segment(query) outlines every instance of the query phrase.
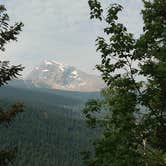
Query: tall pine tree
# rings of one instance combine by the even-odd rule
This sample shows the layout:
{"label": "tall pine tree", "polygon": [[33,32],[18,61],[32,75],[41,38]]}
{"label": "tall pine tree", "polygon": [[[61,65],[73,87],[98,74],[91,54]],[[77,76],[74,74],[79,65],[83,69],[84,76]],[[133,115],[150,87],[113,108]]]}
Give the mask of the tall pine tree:
{"label": "tall pine tree", "polygon": [[[6,8],[2,5],[0,5],[0,49],[1,51],[5,51],[5,45],[11,41],[15,41],[17,40],[17,36],[20,32],[23,25],[22,23],[16,23],[13,25],[9,25],[9,17],[6,12]],[[0,87],[6,84],[7,84],[7,82],[13,79],[18,77],[21,70],[22,72],[23,68],[21,65],[13,66],[15,65],[10,65],[9,61],[0,61]],[[22,112],[23,110],[23,105],[18,103],[17,103],[13,105],[7,110],[0,109],[0,123],[1,125],[4,124],[8,126],[9,122],[10,124],[11,119],[15,117],[17,113]],[[15,148],[13,149],[4,149],[0,148],[0,165],[3,166],[7,165],[8,163],[12,161],[12,160],[15,156]]]}
{"label": "tall pine tree", "polygon": [[103,100],[91,100],[86,105],[84,111],[88,124],[92,127],[102,126],[102,137],[94,142],[94,152],[91,151],[84,153],[84,157],[85,165],[94,166],[144,166],[162,166],[166,165],[166,83],[166,4],[166,0],[143,0],[144,8],[142,14],[144,22],[143,33],[138,39],[134,38],[133,34],[129,33],[124,25],[119,22],[118,17],[118,13],[122,11],[123,7],[119,4],[111,4],[105,12],[100,2],[96,0],[89,0],[89,4],[91,12],[91,19],[98,19],[105,24],[104,33],[103,37],[98,37],[96,41],[97,49],[101,54],[101,64],[96,66],[99,71],[101,71],[102,77],[108,87],[102,92],[103,96]]}

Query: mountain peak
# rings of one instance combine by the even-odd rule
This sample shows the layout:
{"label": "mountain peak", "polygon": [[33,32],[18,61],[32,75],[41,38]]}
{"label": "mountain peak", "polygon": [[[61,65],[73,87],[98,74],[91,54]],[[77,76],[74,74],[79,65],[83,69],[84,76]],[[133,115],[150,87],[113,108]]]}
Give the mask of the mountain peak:
{"label": "mountain peak", "polygon": [[65,65],[64,64],[54,60],[44,60],[44,61],[33,69],[26,79],[27,80],[31,80],[34,85],[38,87],[45,87],[55,89],[71,90],[78,91],[99,91],[104,85],[100,78],[99,77],[94,75],[90,75],[78,69],[73,66]]}
{"label": "mountain peak", "polygon": [[58,65],[60,70],[64,71],[64,69],[66,65],[63,64],[57,61],[53,60],[47,61],[49,60],[44,60],[44,63],[47,65]]}

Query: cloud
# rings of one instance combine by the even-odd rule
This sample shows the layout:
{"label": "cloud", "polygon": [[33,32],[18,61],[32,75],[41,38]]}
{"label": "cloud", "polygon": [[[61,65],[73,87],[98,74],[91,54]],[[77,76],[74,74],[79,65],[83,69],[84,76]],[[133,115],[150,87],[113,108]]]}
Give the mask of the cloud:
{"label": "cloud", "polygon": [[[39,0],[8,0],[4,1],[0,1],[6,5],[11,21],[22,21],[25,25],[17,43],[9,44],[7,48],[5,53],[5,57],[9,59],[15,63],[21,63],[27,67],[26,72],[31,69],[34,65],[38,64],[42,59],[53,59],[69,64],[74,65],[86,71],[91,72],[93,67],[99,60],[99,56],[96,55],[95,50],[94,42],[96,37],[98,33],[102,27],[90,20],[89,19],[89,9],[88,5],[87,0],[45,0],[47,1]],[[127,0],[125,1],[119,0],[119,2],[122,2],[126,10],[121,15],[121,19],[127,26],[130,31],[138,35],[141,31],[139,27],[143,24],[139,13],[142,6],[141,0]],[[106,6],[109,1],[104,0],[103,2]]]}

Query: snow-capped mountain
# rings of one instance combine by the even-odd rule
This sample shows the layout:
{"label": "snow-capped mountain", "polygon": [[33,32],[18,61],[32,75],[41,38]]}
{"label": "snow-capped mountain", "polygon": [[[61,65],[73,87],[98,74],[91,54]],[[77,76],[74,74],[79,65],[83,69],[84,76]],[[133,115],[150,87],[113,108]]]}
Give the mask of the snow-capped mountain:
{"label": "snow-capped mountain", "polygon": [[44,61],[33,69],[27,77],[26,80],[27,80],[31,81],[34,86],[39,87],[45,87],[55,89],[71,90],[76,91],[97,91],[101,90],[104,86],[104,85],[103,81],[99,77],[95,75],[91,75],[84,72],[72,66],[65,65],[54,60],[50,61],[44,60],[46,61]]}

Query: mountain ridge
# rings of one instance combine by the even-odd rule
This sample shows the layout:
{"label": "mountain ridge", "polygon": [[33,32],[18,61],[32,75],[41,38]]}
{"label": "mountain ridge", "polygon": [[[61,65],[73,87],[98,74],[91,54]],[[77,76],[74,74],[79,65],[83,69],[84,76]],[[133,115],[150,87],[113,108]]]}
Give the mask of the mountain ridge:
{"label": "mountain ridge", "polygon": [[31,71],[25,79],[27,81],[31,81],[33,85],[37,87],[41,87],[53,89],[57,89],[73,91],[80,91],[84,92],[99,91],[104,87],[104,83],[100,77],[95,75],[89,74],[80,70],[73,66],[67,65],[64,64],[54,60],[44,60]]}

